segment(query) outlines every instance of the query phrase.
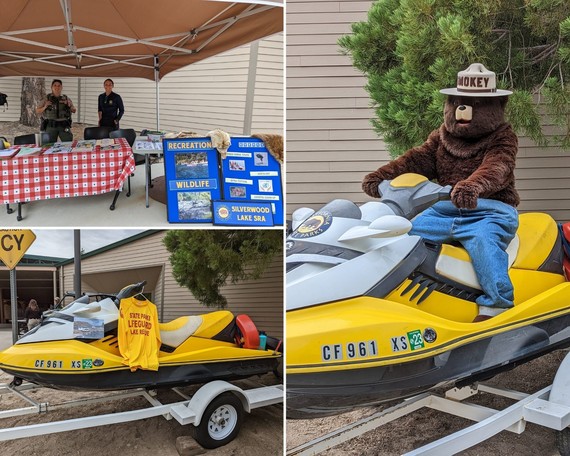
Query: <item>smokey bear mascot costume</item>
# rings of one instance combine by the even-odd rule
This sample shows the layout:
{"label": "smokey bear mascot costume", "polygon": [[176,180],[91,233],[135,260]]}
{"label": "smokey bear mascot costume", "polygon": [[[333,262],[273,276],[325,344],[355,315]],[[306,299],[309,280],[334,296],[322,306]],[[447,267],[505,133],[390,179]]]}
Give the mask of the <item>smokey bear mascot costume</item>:
{"label": "smokey bear mascot costume", "polygon": [[373,197],[379,197],[378,184],[385,179],[392,179],[404,173],[418,173],[443,185],[452,185],[451,200],[439,202],[415,218],[410,234],[414,234],[436,243],[460,242],[469,254],[484,294],[477,298],[479,313],[473,322],[484,321],[512,307],[514,298],[513,287],[508,275],[508,258],[506,248],[515,235],[518,225],[518,217],[516,209],[520,199],[515,188],[514,172],[518,141],[513,129],[504,119],[504,111],[510,91],[496,89],[495,73],[488,70],[481,64],[476,63],[458,74],[457,87],[441,90],[447,97],[444,110],[444,123],[436,130],[431,133],[425,143],[408,151],[402,156],[366,176],[363,181],[362,187],[365,193]]}

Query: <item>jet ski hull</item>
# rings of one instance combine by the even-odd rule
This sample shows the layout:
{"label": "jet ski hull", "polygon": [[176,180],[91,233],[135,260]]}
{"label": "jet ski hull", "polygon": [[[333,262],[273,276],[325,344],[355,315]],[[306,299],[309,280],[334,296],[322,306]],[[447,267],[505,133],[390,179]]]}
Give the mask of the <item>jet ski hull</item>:
{"label": "jet ski hull", "polygon": [[511,330],[467,344],[439,355],[425,357],[414,361],[367,368],[345,370],[337,372],[325,372],[298,374],[287,374],[287,417],[295,419],[314,418],[342,413],[358,407],[372,405],[412,396],[439,386],[458,384],[468,384],[481,379],[490,377],[554,350],[570,346],[570,315],[565,315],[544,322]]}
{"label": "jet ski hull", "polygon": [[[360,298],[337,304],[338,308],[329,310],[326,306],[306,310],[306,318],[312,312],[320,312],[322,331],[305,345],[296,346],[309,337],[306,333],[303,337],[292,330],[289,336],[289,354],[287,376],[287,418],[313,418],[341,413],[357,408],[412,396],[438,386],[468,383],[492,376],[554,350],[570,346],[570,308],[555,309],[543,301],[521,306],[512,310],[510,319],[505,315],[495,317],[495,326],[490,321],[485,326],[450,322],[414,309],[399,308],[398,304]],[[422,345],[413,348],[392,337],[395,322],[384,306],[394,309],[400,320],[401,334],[422,333]],[[366,314],[359,328],[355,323],[357,316],[352,317],[352,334],[345,336],[333,326],[335,321],[326,322],[326,317],[335,315],[340,324],[343,317],[339,308],[346,303],[347,315]],[[359,356],[356,342],[357,356],[348,357],[349,344],[360,339],[364,350]],[[556,301],[569,293],[568,285],[563,283],[548,301]],[[312,346],[321,351],[320,355],[308,357]],[[377,342],[378,354],[371,353],[371,341]],[[301,328],[303,318],[298,318],[292,327]],[[542,308],[544,313],[532,316],[531,311]],[[339,346],[337,360],[333,359],[335,345]],[[374,308],[383,314],[375,316],[370,309]],[[391,340],[392,350],[383,341]],[[294,356],[302,352],[304,356]],[[416,328],[420,331],[409,331]]]}
{"label": "jet ski hull", "polygon": [[70,373],[62,372],[56,373],[37,370],[32,372],[21,371],[15,367],[0,365],[3,371],[16,377],[39,385],[55,389],[72,390],[106,391],[139,388],[153,389],[154,388],[179,386],[204,383],[214,380],[236,380],[271,372],[277,368],[278,358],[268,358],[241,360],[167,366],[161,366],[158,371],[142,370],[142,368],[132,373],[128,367],[114,369],[102,372],[86,373]]}
{"label": "jet ski hull", "polygon": [[[123,361],[118,349],[116,336],[110,335],[103,339],[91,342],[72,340],[26,343],[16,344],[0,353],[0,369],[18,378],[51,388],[71,390],[119,390],[143,387],[151,388],[204,383],[213,380],[235,380],[274,371],[282,355],[273,351],[240,348],[230,343],[206,339],[188,340],[177,349],[170,352],[160,352],[158,371],[139,369],[132,371]],[[194,346],[194,350],[186,349],[190,345]]]}

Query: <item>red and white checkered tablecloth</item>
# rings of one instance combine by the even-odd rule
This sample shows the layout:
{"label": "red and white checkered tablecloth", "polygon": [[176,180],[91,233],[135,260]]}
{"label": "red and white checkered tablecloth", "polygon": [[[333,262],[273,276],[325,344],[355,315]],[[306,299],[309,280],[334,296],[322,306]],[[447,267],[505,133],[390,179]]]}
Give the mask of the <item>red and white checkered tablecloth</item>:
{"label": "red and white checkered tablecloth", "polygon": [[133,153],[127,141],[123,138],[115,139],[120,148],[111,150],[101,150],[101,146],[96,146],[93,151],[47,154],[0,159],[0,170],[1,200],[3,204],[34,201],[47,199],[94,195],[101,194],[121,189],[125,179],[135,171],[135,165]]}

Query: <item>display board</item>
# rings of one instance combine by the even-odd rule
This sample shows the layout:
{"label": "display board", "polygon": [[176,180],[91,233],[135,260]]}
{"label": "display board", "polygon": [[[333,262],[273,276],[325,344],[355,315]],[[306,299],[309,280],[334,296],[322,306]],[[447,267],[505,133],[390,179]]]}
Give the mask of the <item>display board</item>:
{"label": "display board", "polygon": [[257,138],[232,136],[231,143],[225,158],[221,160],[222,171],[223,199],[227,201],[239,201],[266,202],[271,204],[273,215],[273,221],[275,225],[283,225],[284,216],[283,211],[283,196],[281,174],[281,165],[268,151],[263,141]]}
{"label": "display board", "polygon": [[218,152],[212,145],[210,138],[185,138],[181,139],[164,139],[163,144],[167,201],[168,222],[199,223],[213,222],[212,201],[221,199],[220,172],[218,157]]}

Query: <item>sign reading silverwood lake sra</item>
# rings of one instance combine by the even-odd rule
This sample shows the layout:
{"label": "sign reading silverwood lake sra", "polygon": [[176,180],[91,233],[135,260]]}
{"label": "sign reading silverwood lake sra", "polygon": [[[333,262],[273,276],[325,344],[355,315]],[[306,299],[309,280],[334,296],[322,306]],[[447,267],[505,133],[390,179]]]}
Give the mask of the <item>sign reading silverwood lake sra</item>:
{"label": "sign reading silverwood lake sra", "polygon": [[266,226],[274,226],[272,208],[271,203],[259,202],[218,201],[217,201],[213,202],[214,223],[221,225]]}
{"label": "sign reading silverwood lake sra", "polygon": [[[209,138],[196,138],[165,139],[163,143],[167,199],[168,222],[197,223],[213,222],[227,225],[262,226],[282,225],[284,220],[281,174],[281,165],[268,151],[263,141],[257,138],[243,137],[232,137],[226,157],[222,159]],[[236,212],[226,206],[217,205],[222,202],[245,203],[239,206],[245,209]],[[222,210],[221,214],[214,214],[215,209]],[[215,200],[217,204],[216,208],[212,207]]]}

